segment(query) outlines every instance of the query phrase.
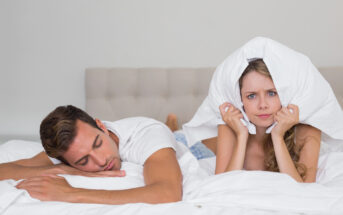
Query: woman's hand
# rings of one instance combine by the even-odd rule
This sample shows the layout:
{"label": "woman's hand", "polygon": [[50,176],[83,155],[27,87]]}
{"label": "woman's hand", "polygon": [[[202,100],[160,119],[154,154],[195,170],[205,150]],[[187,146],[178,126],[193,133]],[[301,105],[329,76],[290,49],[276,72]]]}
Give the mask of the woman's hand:
{"label": "woman's hand", "polygon": [[287,130],[288,130],[293,126],[299,123],[299,111],[298,106],[291,104],[290,104],[286,107],[282,107],[280,111],[277,112],[274,116],[274,118],[277,123],[275,127],[273,128],[271,132],[272,136],[276,137],[280,137],[283,138],[283,137]]}
{"label": "woman's hand", "polygon": [[248,130],[246,126],[245,127],[241,121],[241,120],[243,117],[243,115],[240,110],[236,108],[231,104],[227,102],[226,102],[219,106],[219,107],[222,119],[235,133],[237,137],[237,138],[242,137],[248,138]]}

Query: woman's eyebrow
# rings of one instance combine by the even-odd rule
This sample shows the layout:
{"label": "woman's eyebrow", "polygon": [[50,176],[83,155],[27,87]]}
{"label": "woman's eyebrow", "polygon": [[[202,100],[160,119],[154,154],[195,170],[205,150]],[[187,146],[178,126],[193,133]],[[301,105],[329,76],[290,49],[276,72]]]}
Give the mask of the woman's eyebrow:
{"label": "woman's eyebrow", "polygon": [[[248,90],[242,93],[246,94],[251,93],[255,93],[258,91]],[[264,89],[264,91],[278,91],[274,88],[270,88],[268,89]]]}
{"label": "woman's eyebrow", "polygon": [[246,94],[257,93],[255,92],[257,91],[246,91],[242,93]]}

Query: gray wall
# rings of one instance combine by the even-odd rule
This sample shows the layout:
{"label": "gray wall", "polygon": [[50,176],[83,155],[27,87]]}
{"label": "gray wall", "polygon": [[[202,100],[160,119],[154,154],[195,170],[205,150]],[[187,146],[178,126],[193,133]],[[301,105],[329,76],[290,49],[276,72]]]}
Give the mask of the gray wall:
{"label": "gray wall", "polygon": [[139,0],[135,1],[127,0],[0,0],[0,135],[25,136],[38,137],[39,124],[43,117],[58,105],[71,104],[84,108],[85,104],[84,79],[84,70],[88,67],[201,67],[216,66],[229,54],[248,40],[256,36],[266,36],[285,44],[309,56],[317,67],[343,66],[343,1],[339,0],[294,0],[282,1],[272,0],[250,1],[246,0],[236,1],[224,0],[220,1],[212,0]]}

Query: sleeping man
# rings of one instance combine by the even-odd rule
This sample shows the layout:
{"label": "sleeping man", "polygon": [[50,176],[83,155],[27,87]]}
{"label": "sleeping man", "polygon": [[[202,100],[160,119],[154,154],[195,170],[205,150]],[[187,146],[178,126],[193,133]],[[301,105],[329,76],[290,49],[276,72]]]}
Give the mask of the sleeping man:
{"label": "sleeping man", "polygon": [[[121,204],[141,202],[148,203],[160,203],[180,201],[182,197],[182,174],[176,157],[173,133],[165,125],[155,120],[142,117],[128,118],[113,122],[100,121],[91,117],[85,112],[73,106],[59,106],[43,120],[40,127],[41,140],[45,151],[29,159],[18,160],[10,163],[0,164],[0,180],[9,179],[26,179],[17,184],[17,188],[27,190],[32,197],[44,201],[58,201],[84,203]],[[125,176],[125,172],[121,169],[121,161],[131,162],[143,166],[143,173],[145,186],[123,190],[101,190],[74,188],[62,177],[57,174],[81,175],[86,176],[115,176],[120,177]]]}

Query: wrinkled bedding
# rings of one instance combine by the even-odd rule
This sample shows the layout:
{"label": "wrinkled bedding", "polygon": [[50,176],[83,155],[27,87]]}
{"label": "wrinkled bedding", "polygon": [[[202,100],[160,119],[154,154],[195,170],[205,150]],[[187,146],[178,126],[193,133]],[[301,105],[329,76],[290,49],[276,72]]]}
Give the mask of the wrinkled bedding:
{"label": "wrinkled bedding", "polygon": [[[14,187],[17,182],[13,180],[6,180],[0,181],[0,214],[44,214],[49,213],[50,215],[77,214],[185,214],[291,214],[305,213],[310,214],[343,214],[343,151],[343,147],[339,145],[331,152],[327,147],[320,155],[317,179],[317,183],[305,184],[296,182],[289,176],[285,174],[260,171],[235,171],[213,176],[215,157],[204,159],[198,161],[191,153],[184,148],[178,159],[184,175],[184,181],[183,200],[180,202],[154,205],[141,203],[120,205],[81,204],[58,202],[43,202],[31,198],[25,190],[19,190]],[[99,189],[124,189],[143,185],[142,167],[129,163],[123,163],[123,167],[128,175],[124,178],[92,178],[80,176],[73,176],[63,175],[72,186]],[[24,141],[14,140],[0,146],[0,163],[31,156],[41,151],[41,147],[39,143]],[[30,150],[22,150],[27,147]]]}

